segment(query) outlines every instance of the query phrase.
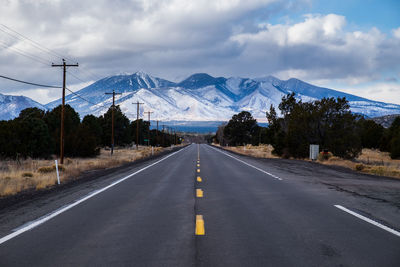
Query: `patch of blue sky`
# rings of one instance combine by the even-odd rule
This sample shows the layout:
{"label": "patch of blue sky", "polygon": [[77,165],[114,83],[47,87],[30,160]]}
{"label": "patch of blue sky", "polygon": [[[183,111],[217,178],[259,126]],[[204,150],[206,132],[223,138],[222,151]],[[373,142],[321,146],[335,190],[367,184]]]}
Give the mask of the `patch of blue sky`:
{"label": "patch of blue sky", "polygon": [[287,23],[291,24],[304,21],[304,14],[317,14],[326,15],[331,13],[344,16],[346,18],[347,24],[344,30],[353,31],[367,31],[374,27],[378,28],[383,33],[391,34],[393,29],[400,27],[400,0],[315,0],[310,1],[301,1],[296,4],[293,4],[284,9],[280,4],[271,5],[270,10],[275,10],[266,22],[272,24],[283,24]]}

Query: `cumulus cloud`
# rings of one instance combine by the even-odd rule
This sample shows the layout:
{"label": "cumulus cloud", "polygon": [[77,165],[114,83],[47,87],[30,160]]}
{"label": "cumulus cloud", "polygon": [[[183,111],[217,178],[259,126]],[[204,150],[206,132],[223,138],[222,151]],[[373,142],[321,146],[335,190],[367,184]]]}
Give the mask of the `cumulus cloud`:
{"label": "cumulus cloud", "polygon": [[[276,24],[269,23],[271,16],[282,11],[289,13],[300,4],[308,4],[309,0],[297,1],[271,0],[200,0],[196,1],[176,0],[119,0],[110,2],[105,0],[78,1],[52,0],[3,1],[0,11],[0,22],[37,41],[60,54],[80,63],[81,67],[69,70],[73,75],[68,75],[68,84],[77,85],[116,73],[143,70],[164,78],[176,80],[196,72],[207,72],[213,75],[258,77],[272,74],[282,78],[296,77],[308,81],[338,81],[353,84],[381,79],[381,74],[386,70],[398,72],[400,56],[400,28],[395,29],[388,35],[375,28],[365,31],[347,31],[345,17],[337,14],[306,14],[301,21]],[[60,84],[62,70],[49,67],[51,62],[60,62],[60,58],[6,33],[7,29],[0,27],[0,73],[41,83]],[[22,91],[30,88],[1,80],[0,89],[2,93]],[[54,99],[54,94],[42,91],[41,103]],[[35,56],[35,62],[17,52]]]}
{"label": "cumulus cloud", "polygon": [[346,19],[342,16],[333,14],[323,15],[306,15],[304,21],[294,24],[263,25],[257,33],[241,33],[230,38],[245,47],[241,57],[255,61],[257,57],[267,59],[266,63],[257,65],[268,72],[277,74],[286,78],[294,74],[303,79],[316,79],[365,80],[365,78],[376,79],[382,68],[398,68],[398,61],[400,57],[400,52],[395,48],[400,45],[400,41],[388,37],[375,28],[367,32],[345,32]]}

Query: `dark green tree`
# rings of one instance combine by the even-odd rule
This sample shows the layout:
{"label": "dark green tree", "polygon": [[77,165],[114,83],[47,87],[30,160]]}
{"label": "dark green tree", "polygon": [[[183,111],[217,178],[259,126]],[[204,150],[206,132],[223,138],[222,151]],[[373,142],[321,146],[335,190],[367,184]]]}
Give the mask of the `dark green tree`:
{"label": "dark green tree", "polygon": [[[139,145],[147,145],[147,141],[145,144],[144,139],[147,139],[149,130],[149,122],[142,119],[139,119]],[[136,142],[137,124],[137,120],[130,122],[130,127],[132,134],[132,141],[135,142]]]}
{"label": "dark green tree", "polygon": [[[80,123],[80,119],[79,115],[69,104],[65,105],[64,118],[64,151],[66,156],[69,156],[73,154],[74,149],[72,146],[73,139],[77,129]],[[52,139],[52,143],[54,144],[54,151],[56,154],[60,154],[60,138],[61,116],[61,105],[60,105],[45,114],[44,119],[48,127],[50,135]]]}
{"label": "dark green tree", "polygon": [[83,119],[81,123],[87,127],[90,134],[91,135],[96,137],[96,143],[98,146],[102,144],[103,129],[102,128],[101,124],[101,120],[93,115],[86,115]]}
{"label": "dark green tree", "polygon": [[379,148],[384,134],[384,127],[379,124],[375,123],[373,120],[369,120],[361,118],[358,123],[360,131],[361,142],[363,148]]}
{"label": "dark green tree", "polygon": [[316,101],[303,103],[301,100],[296,100],[294,92],[282,98],[279,108],[283,117],[279,119],[273,106],[266,115],[269,122],[268,134],[276,154],[287,157],[291,156],[301,158],[308,157],[309,144],[318,144],[323,148],[330,150],[336,156],[347,158],[355,158],[361,151],[361,142],[358,133],[357,123],[358,117],[352,114],[349,108],[348,101],[344,98],[326,98]]}
{"label": "dark green tree", "polygon": [[[127,145],[133,142],[132,127],[130,126],[130,122],[128,118],[123,114],[119,106],[115,106],[114,113],[114,141],[115,145],[122,146]],[[105,146],[111,146],[112,122],[112,108],[110,107],[108,111],[104,115],[100,117],[100,122],[102,129],[102,144]]]}
{"label": "dark green tree", "polygon": [[224,137],[226,137],[230,145],[241,145],[251,143],[254,135],[256,135],[258,128],[257,122],[248,111],[243,111],[238,114],[235,114],[225,127],[224,130]]}

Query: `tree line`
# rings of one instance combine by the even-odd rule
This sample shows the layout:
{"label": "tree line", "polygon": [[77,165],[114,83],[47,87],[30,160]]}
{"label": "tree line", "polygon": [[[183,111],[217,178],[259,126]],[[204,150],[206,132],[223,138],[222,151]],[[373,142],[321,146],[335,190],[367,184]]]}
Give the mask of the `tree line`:
{"label": "tree line", "polygon": [[219,127],[213,140],[222,145],[234,146],[248,144],[257,145],[261,143],[273,145],[273,154],[284,157],[305,158],[309,156],[309,144],[318,144],[321,149],[326,149],[336,156],[349,159],[353,159],[359,155],[363,148],[371,148],[389,152],[392,158],[400,158],[400,117],[396,118],[391,126],[387,129],[373,121],[351,112],[349,102],[344,98],[326,98],[309,102],[304,102],[295,98],[295,93],[283,97],[278,107],[282,116],[277,115],[276,109],[272,105],[266,115],[269,124],[268,127],[261,127],[249,112],[245,111],[235,114],[229,122]]}
{"label": "tree line", "polygon": [[[61,105],[50,111],[46,111],[36,108],[28,108],[21,111],[18,117],[12,120],[4,121],[0,121],[0,157],[14,159],[20,157],[24,158],[28,157],[35,158],[48,158],[54,154],[59,154],[60,144]],[[100,148],[110,146],[111,140],[112,114],[112,107],[105,114],[98,117],[91,115],[86,115],[81,121],[79,114],[69,105],[65,105],[64,133],[65,155],[71,157],[91,157],[100,154]],[[115,106],[114,111],[114,141],[116,146],[127,146],[136,141],[136,133],[137,121],[130,121],[121,110],[119,106]],[[180,143],[180,138],[168,133],[154,129],[150,130],[150,123],[139,118],[139,144],[144,145],[148,144],[154,146],[158,145],[163,146],[169,146],[176,141]]]}

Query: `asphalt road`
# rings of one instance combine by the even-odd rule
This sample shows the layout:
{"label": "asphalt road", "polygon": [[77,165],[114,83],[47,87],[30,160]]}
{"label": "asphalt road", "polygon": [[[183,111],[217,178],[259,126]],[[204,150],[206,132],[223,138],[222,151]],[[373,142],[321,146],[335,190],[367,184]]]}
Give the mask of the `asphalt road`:
{"label": "asphalt road", "polygon": [[[144,163],[132,170],[114,174],[116,179],[83,198],[70,203],[30,224],[26,224],[0,238],[0,266],[400,266],[400,240],[396,222],[390,224],[387,230],[381,228],[385,221],[373,216],[374,209],[365,215],[374,221],[368,222],[334,206],[340,205],[360,215],[354,196],[297,178],[296,165],[262,161],[232,154],[206,145],[192,145],[164,158]],[[321,173],[317,169],[329,167],[321,166],[307,174],[312,182]],[[342,172],[329,169],[329,174],[333,180],[343,176]],[[198,198],[196,189],[202,189],[203,196]],[[203,221],[199,220],[198,215],[202,215]],[[392,205],[389,210],[397,209]],[[196,181],[199,175],[201,182]]]}

